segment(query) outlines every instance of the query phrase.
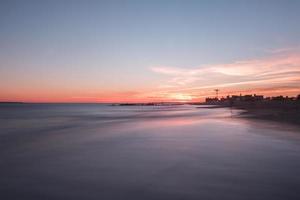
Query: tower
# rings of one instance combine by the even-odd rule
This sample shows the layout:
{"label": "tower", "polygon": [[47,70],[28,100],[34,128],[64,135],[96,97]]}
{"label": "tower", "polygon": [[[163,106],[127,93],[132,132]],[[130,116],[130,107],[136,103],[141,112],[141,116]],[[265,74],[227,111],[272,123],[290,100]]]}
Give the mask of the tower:
{"label": "tower", "polygon": [[216,92],[216,97],[218,100],[218,95],[219,89],[215,89],[214,91]]}

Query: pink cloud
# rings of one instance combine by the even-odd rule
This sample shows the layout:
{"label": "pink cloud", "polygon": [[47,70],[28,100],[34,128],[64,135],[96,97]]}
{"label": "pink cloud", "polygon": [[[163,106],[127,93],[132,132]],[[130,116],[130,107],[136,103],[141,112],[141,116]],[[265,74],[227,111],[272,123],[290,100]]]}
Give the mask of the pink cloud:
{"label": "pink cloud", "polygon": [[185,95],[188,94],[195,96],[197,92],[199,96],[209,94],[215,88],[220,88],[223,90],[235,90],[239,87],[241,90],[248,91],[257,88],[281,88],[282,93],[296,94],[300,93],[297,89],[293,88],[292,93],[290,88],[300,84],[300,51],[290,52],[286,51],[278,51],[270,56],[264,58],[241,61],[223,64],[202,66],[197,68],[190,69],[166,67],[154,67],[150,69],[154,72],[162,74],[166,76],[164,84],[161,84],[159,88],[161,92],[176,94],[176,93]]}

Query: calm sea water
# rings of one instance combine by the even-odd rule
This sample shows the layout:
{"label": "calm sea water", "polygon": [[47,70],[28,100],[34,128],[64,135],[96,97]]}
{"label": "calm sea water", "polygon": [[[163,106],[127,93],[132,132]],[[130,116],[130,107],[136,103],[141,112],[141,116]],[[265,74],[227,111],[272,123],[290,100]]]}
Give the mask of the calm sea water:
{"label": "calm sea water", "polygon": [[300,132],[298,128],[273,122],[235,118],[239,111],[225,108],[211,109],[192,106],[134,106],[126,107],[91,104],[21,104],[19,105],[0,105],[0,199],[11,200],[71,199],[132,200],[176,200],[243,199],[280,199],[285,200],[300,199]]}

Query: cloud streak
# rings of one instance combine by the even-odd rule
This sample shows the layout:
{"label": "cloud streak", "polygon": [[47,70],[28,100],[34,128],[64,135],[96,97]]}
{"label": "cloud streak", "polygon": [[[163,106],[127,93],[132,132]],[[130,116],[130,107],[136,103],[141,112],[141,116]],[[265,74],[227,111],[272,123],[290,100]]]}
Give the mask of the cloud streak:
{"label": "cloud streak", "polygon": [[235,93],[235,91],[243,92],[248,92],[250,91],[260,93],[270,94],[270,95],[279,93],[278,88],[283,95],[294,95],[300,93],[300,52],[295,52],[277,51],[277,52],[265,58],[241,61],[224,64],[202,66],[192,69],[168,67],[164,66],[150,68],[153,72],[165,75],[166,81],[159,86],[160,93],[169,93],[171,97],[173,94],[189,95],[195,97],[199,97],[207,95],[208,96],[213,94],[213,88],[220,88],[223,95],[231,93]]}

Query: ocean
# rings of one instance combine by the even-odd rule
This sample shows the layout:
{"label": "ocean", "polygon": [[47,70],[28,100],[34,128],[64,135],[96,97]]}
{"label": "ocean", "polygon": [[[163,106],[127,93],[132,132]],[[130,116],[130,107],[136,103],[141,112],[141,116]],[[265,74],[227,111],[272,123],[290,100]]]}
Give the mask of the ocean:
{"label": "ocean", "polygon": [[113,106],[106,104],[0,104],[0,199],[7,200],[49,200],[82,200],[128,200],[220,200],[245,199],[300,200],[300,129],[295,126],[269,121],[249,119],[238,117],[241,111],[227,108],[208,108],[191,105],[159,106]]}

